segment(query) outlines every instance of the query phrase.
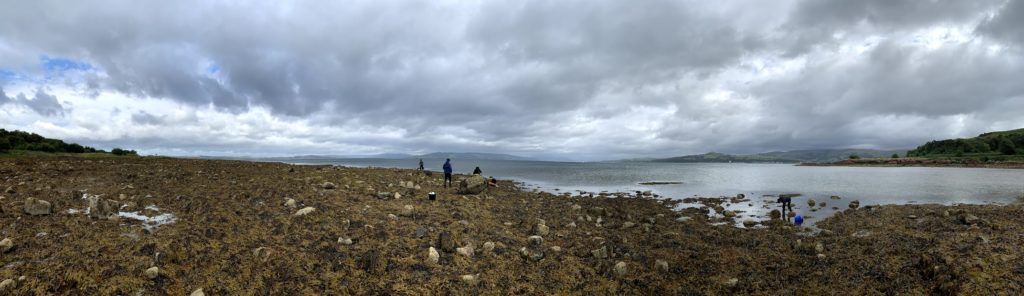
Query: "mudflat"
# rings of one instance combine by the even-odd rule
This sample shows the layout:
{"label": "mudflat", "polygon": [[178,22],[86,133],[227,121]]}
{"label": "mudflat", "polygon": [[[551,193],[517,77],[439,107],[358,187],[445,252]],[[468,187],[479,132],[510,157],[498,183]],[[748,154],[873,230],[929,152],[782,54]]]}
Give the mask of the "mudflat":
{"label": "mudflat", "polygon": [[[746,223],[749,227],[735,227],[732,218],[706,216],[708,209],[735,198],[704,198],[706,208],[676,209],[680,200],[637,197],[555,195],[521,190],[508,179],[477,194],[459,194],[458,189],[441,187],[441,176],[412,170],[293,165],[255,162],[137,157],[98,159],[50,157],[0,158],[0,222],[0,291],[13,294],[188,295],[200,289],[209,295],[368,294],[427,295],[642,294],[646,295],[801,294],[1021,294],[1024,290],[1022,205],[934,205],[866,206],[848,209],[818,223],[819,233],[776,220]],[[427,192],[437,192],[437,200],[427,200]]]}

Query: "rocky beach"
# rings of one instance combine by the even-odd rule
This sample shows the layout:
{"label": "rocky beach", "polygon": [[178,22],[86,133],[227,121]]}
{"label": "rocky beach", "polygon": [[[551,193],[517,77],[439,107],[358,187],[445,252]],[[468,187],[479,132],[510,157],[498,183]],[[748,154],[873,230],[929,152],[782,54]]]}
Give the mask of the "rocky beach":
{"label": "rocky beach", "polygon": [[[440,174],[413,170],[300,165],[260,162],[139,157],[84,158],[72,157],[0,157],[0,218],[4,224],[0,236],[0,294],[29,295],[430,295],[518,295],[589,294],[598,295],[849,294],[924,295],[928,294],[1013,295],[1024,292],[1024,226],[1022,205],[861,205],[850,200],[828,200],[828,204],[845,208],[811,228],[797,227],[778,219],[735,221],[735,214],[715,210],[721,204],[746,202],[746,197],[711,197],[687,200],[701,206],[683,208],[684,200],[625,193],[551,193],[522,190],[513,180],[499,180],[499,187],[488,187],[481,177],[457,175],[458,188],[442,188]],[[437,200],[426,199],[429,192],[436,192]]]}

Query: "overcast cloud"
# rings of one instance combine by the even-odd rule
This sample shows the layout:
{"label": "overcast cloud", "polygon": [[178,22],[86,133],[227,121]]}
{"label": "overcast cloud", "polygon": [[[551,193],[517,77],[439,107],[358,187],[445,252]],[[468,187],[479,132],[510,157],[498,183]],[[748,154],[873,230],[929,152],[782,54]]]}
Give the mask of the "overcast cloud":
{"label": "overcast cloud", "polygon": [[25,130],[103,148],[127,147],[151,154],[192,155],[254,155],[424,153],[438,151],[494,152],[545,158],[588,160],[684,155],[712,151],[740,153],[819,148],[912,148],[931,139],[973,136],[982,132],[1024,127],[1024,48],[1024,1],[899,1],[895,0],[789,1],[348,1],[290,1],[251,4],[232,1],[2,1],[0,13],[0,128]]}

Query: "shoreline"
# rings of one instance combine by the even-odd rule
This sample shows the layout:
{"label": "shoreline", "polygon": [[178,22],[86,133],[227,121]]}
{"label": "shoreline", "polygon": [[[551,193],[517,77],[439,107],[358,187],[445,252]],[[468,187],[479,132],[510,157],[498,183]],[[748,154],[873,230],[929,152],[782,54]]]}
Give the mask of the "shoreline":
{"label": "shoreline", "polygon": [[910,160],[900,159],[861,159],[857,160],[845,160],[828,163],[800,163],[796,166],[808,166],[813,167],[818,166],[823,167],[834,166],[857,167],[938,167],[961,168],[981,168],[1004,169],[1024,169],[1024,163],[1020,162],[984,162],[972,160],[926,160],[914,159]]}
{"label": "shoreline", "polygon": [[[674,209],[684,200],[647,197],[578,197],[523,190],[507,179],[479,194],[460,194],[440,186],[440,176],[407,169],[358,168],[243,161],[160,158],[85,159],[60,157],[0,159],[0,181],[1,235],[13,243],[0,258],[0,281],[11,279],[13,294],[187,294],[199,288],[210,294],[569,294],[821,294],[839,290],[855,294],[904,294],[1024,292],[1023,238],[1022,205],[887,205],[846,209],[818,223],[819,232],[773,220],[735,227],[737,219],[707,214],[713,203],[743,203],[743,198],[705,198],[701,208]],[[29,198],[48,201],[50,215],[26,215],[25,204],[37,204]],[[112,206],[84,214],[91,200]],[[139,217],[173,217],[154,222],[135,220]],[[426,192],[437,192],[438,201],[426,200]],[[158,267],[153,279],[145,270]]]}

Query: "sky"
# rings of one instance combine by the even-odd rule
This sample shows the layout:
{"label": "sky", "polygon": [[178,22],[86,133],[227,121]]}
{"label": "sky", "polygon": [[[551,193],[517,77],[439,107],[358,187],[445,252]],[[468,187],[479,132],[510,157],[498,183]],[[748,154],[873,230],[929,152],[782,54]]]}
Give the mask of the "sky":
{"label": "sky", "polygon": [[0,1],[0,127],[27,131],[105,149],[122,146],[144,154],[235,156],[418,154],[440,151],[504,153],[544,159],[591,160],[673,156],[708,152],[749,153],[783,150],[837,148],[910,149],[930,140],[974,136],[983,132],[1024,128],[1024,1],[871,0],[609,1],[598,0],[422,1]]}

